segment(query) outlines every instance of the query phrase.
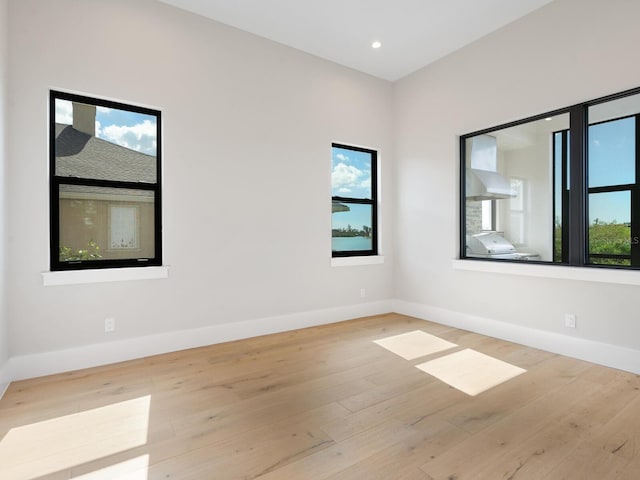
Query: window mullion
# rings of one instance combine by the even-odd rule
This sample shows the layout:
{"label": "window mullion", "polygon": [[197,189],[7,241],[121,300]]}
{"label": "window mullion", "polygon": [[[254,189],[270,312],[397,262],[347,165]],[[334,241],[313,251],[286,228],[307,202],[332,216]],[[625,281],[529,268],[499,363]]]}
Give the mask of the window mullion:
{"label": "window mullion", "polygon": [[631,263],[632,266],[640,266],[640,114],[635,116],[635,184],[631,191],[631,233],[630,237]]}
{"label": "window mullion", "polygon": [[582,267],[585,263],[587,244],[587,218],[588,214],[586,201],[587,195],[587,179],[586,168],[587,162],[586,158],[587,154],[587,121],[586,106],[578,105],[571,108],[570,125],[569,185],[570,185],[568,197],[569,201],[569,236],[570,240],[568,260],[570,265]]}

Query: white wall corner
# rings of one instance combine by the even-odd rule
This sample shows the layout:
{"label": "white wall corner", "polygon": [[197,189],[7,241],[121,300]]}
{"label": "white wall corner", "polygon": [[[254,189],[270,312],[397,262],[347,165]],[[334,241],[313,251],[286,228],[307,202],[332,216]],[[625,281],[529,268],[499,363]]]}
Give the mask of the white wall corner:
{"label": "white wall corner", "polygon": [[437,307],[400,300],[392,300],[392,306],[394,312],[466,330],[523,345],[605,366],[631,372],[640,375],[640,350],[564,335],[557,333],[517,325]]}
{"label": "white wall corner", "polygon": [[11,381],[12,381],[11,368],[11,360],[7,360],[0,368],[0,401],[8,388]]}
{"label": "white wall corner", "polygon": [[391,312],[391,300],[386,300],[339,307],[216,325],[195,329],[184,330],[77,347],[61,350],[12,357],[9,380],[13,381],[82,369],[160,354],[275,333],[338,322],[346,320]]}

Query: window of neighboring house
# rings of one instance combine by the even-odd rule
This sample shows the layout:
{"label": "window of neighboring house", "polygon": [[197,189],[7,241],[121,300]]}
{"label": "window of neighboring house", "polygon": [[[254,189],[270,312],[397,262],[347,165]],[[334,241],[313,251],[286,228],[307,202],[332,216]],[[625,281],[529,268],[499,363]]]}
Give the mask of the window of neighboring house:
{"label": "window of neighboring house", "polygon": [[161,265],[162,261],[160,169],[161,162],[160,111],[56,91],[50,91],[50,158],[51,270],[70,270],[75,269]]}
{"label": "window of neighboring house", "polygon": [[339,257],[373,255],[378,255],[377,237],[377,151],[369,149],[333,143],[332,148],[332,257]]}
{"label": "window of neighboring house", "polygon": [[[574,266],[640,267],[640,88],[531,119],[461,137],[461,147],[464,181],[462,219],[463,231],[461,257],[503,260],[521,260],[523,253],[537,253],[537,260]],[[491,195],[499,195],[494,199],[498,238],[487,236],[484,204]],[[496,193],[490,181],[496,173],[512,178],[509,187]],[[501,239],[514,248],[512,253],[501,255],[481,250],[483,246],[502,247]],[[507,198],[509,198],[509,218],[505,216]]]}

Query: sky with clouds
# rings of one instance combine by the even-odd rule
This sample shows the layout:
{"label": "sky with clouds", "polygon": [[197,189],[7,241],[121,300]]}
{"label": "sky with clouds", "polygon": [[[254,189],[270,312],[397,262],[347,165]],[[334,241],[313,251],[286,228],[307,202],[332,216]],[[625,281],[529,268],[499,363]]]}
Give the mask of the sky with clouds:
{"label": "sky with clouds", "polygon": [[[157,149],[157,134],[156,117],[128,111],[103,107],[97,107],[96,116],[96,137],[155,157]],[[55,108],[56,123],[67,124],[73,124],[73,117],[72,102],[66,100],[56,99]]]}

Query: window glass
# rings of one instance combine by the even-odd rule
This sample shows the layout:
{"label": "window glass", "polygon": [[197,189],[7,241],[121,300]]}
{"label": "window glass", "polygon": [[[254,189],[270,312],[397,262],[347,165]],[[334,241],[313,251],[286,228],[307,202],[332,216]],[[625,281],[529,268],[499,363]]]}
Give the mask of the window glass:
{"label": "window glass", "polygon": [[[563,113],[521,122],[464,136],[461,140],[461,167],[464,183],[464,200],[462,207],[461,257],[480,257],[484,259],[520,260],[535,254],[539,260],[582,267],[590,265],[640,268],[640,145],[640,87],[632,90],[570,107]],[[491,231],[487,231],[489,215],[487,206],[491,198]]]}
{"label": "window glass", "polygon": [[161,265],[160,206],[160,170],[160,111],[82,96],[51,91],[50,133],[53,139],[51,155],[51,270],[121,266]]}
{"label": "window glass", "polygon": [[591,106],[588,110],[589,125],[588,130],[588,153],[587,157],[588,189],[587,207],[588,215],[587,233],[588,243],[588,254],[587,263],[603,265],[628,266],[640,266],[640,257],[637,243],[631,240],[638,237],[639,222],[633,216],[633,212],[639,213],[640,192],[636,183],[638,159],[636,131],[640,106],[640,95],[631,95]]}
{"label": "window glass", "polygon": [[336,144],[332,144],[332,256],[369,255],[377,254],[376,183],[376,172],[377,152],[367,149]]}
{"label": "window glass", "polygon": [[588,171],[589,187],[596,187],[631,184],[635,183],[635,116],[622,119],[609,121],[589,126],[589,144],[588,155],[589,167]]}
{"label": "window glass", "polygon": [[333,147],[332,152],[332,195],[342,197],[366,199],[372,199],[372,183],[371,179],[372,167],[372,152],[362,151],[338,147]]}
{"label": "window glass", "polygon": [[[553,262],[554,224],[554,132],[569,128],[569,114],[561,114],[551,118],[537,120],[465,138],[465,218],[466,256],[508,260],[523,259]],[[492,213],[491,232],[487,232],[488,223],[488,204],[493,204]]]}
{"label": "window glass", "polygon": [[97,260],[101,261],[126,258],[133,256],[141,258],[155,258],[154,218],[155,200],[153,191],[61,184],[60,188],[59,201],[60,225],[59,261],[86,260]]}
{"label": "window glass", "polygon": [[157,140],[157,122],[155,116],[113,108],[108,108],[60,99],[55,99],[55,138],[56,176],[151,183],[157,182],[156,164]]}
{"label": "window glass", "polygon": [[340,203],[336,206],[342,210],[332,213],[332,251],[364,251],[371,250],[373,246],[372,241],[372,206],[364,204],[344,203]]}
{"label": "window glass", "polygon": [[631,196],[629,191],[616,191],[612,192],[593,193],[589,195],[589,227],[588,231],[589,247],[589,263],[621,265],[630,265],[631,245]]}

